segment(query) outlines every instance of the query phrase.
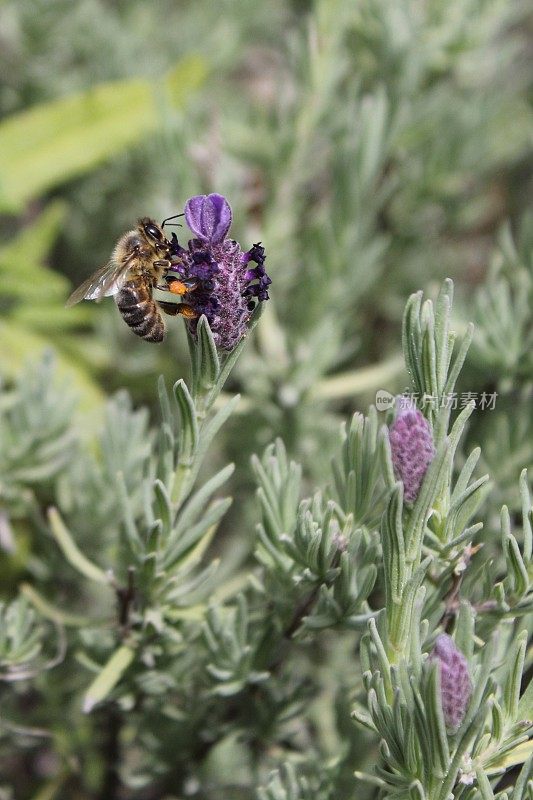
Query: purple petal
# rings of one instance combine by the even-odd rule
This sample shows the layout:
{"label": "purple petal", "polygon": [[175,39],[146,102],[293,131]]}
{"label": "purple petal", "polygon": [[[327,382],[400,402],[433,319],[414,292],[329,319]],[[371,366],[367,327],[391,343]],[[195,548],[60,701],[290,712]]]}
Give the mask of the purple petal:
{"label": "purple petal", "polygon": [[187,224],[197,238],[210,244],[216,244],[223,241],[230,227],[232,219],[232,213],[230,205],[222,195],[213,193],[209,195],[201,195],[190,198],[185,205],[185,216]]}

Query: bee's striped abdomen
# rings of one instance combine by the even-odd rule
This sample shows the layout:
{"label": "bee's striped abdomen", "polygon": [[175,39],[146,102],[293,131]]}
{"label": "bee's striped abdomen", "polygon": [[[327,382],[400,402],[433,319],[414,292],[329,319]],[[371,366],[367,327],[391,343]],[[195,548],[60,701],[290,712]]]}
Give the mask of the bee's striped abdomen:
{"label": "bee's striped abdomen", "polygon": [[136,280],[130,279],[125,283],[115,297],[116,304],[125,321],[135,334],[148,341],[155,342],[160,342],[164,339],[165,333],[164,323],[151,294],[151,287],[147,285],[145,281],[140,278]]}

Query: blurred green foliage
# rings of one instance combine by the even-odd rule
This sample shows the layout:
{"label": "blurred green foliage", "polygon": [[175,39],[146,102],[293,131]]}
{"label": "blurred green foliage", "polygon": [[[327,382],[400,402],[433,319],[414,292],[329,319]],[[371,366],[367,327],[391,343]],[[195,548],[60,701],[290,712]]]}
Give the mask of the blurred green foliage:
{"label": "blurred green foliage", "polygon": [[[90,558],[113,551],[117,453],[129,489],[138,485],[151,438],[148,420],[155,407],[155,378],[162,373],[169,383],[187,375],[187,344],[180,319],[170,321],[166,343],[154,347],[134,338],[111,301],[63,308],[70,289],[107,260],[117,238],[143,214],[161,219],[180,210],[189,195],[212,191],[225,193],[234,208],[234,235],[244,244],[262,239],[273,279],[272,298],[227,387],[242,394],[237,412],[212,447],[208,476],[231,460],[237,465],[230,484],[235,500],[211,549],[238,585],[258,513],[252,502],[249,457],[279,436],[303,466],[303,487],[328,479],[340,423],[355,410],[366,409],[378,389],[399,392],[407,385],[398,336],[405,300],[413,289],[434,289],[447,274],[456,280],[456,328],[474,319],[477,331],[457,391],[498,393],[495,409],[472,414],[466,432],[465,453],[482,443],[482,463],[493,483],[483,511],[488,548],[500,546],[499,510],[503,501],[517,518],[521,509],[519,472],[533,463],[533,217],[528,213],[532,192],[532,11],[526,0],[297,0],[145,3],[140,0],[3,0],[0,11],[0,211],[0,414],[0,524],[9,519],[9,536],[0,535],[2,594],[12,600],[19,581],[37,577],[79,616],[87,603],[97,614],[104,602],[97,590],[80,598],[75,573],[62,562],[46,525],[45,509],[54,502],[68,514],[81,548]],[[0,762],[0,797],[86,797],[101,784],[101,742],[76,711],[76,734],[71,748],[64,729],[54,723],[54,743],[25,777],[25,757],[8,744]],[[330,646],[332,663],[315,715],[330,714],[319,735],[324,753],[334,759],[346,718],[330,710],[341,687],[351,685],[350,647],[343,638]],[[309,777],[296,777],[289,768],[265,777],[259,798],[327,796],[309,764]],[[54,759],[67,763],[82,750],[88,795],[78,795]],[[126,771],[142,785],[143,752],[134,750]],[[206,785],[227,758],[215,748],[205,768]],[[240,744],[231,744],[229,763],[243,766]],[[341,797],[351,797],[352,777],[340,776]],[[41,715],[56,720],[53,695]],[[104,655],[109,643],[104,636],[93,647]],[[316,671],[326,673],[320,654],[316,654]],[[346,747],[365,748],[348,735]],[[46,394],[56,380],[62,388]],[[31,733],[23,745],[31,752]]]}

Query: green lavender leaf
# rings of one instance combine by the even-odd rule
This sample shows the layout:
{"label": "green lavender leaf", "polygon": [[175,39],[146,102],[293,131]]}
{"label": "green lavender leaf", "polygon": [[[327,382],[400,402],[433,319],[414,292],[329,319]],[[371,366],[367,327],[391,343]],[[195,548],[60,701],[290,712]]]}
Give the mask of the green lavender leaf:
{"label": "green lavender leaf", "polygon": [[48,513],[48,518],[53,535],[67,560],[78,572],[90,580],[102,584],[109,585],[109,581],[108,577],[104,571],[88,559],[79,549],[73,539],[71,534],[65,525],[57,509],[51,508]]}
{"label": "green lavender leaf", "polygon": [[[36,106],[4,121],[0,127],[0,183],[2,189],[2,203],[5,210],[20,210],[27,201],[61,182],[84,173],[135,143],[158,127],[161,117],[158,107],[158,93],[146,80],[130,79],[100,85],[83,92]],[[206,67],[202,60],[194,56],[183,60],[166,76],[161,94],[173,107],[182,107],[188,96],[200,86],[206,75]]]}
{"label": "green lavender leaf", "polygon": [[84,713],[89,713],[93,710],[95,706],[104,701],[119,681],[134,659],[135,651],[130,647],[126,645],[121,645],[113,654],[90,685],[85,694],[83,705],[83,709]]}

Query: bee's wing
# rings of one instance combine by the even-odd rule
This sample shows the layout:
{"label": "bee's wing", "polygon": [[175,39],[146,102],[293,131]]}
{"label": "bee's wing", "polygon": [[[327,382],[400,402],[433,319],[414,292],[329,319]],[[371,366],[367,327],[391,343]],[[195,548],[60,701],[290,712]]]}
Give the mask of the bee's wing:
{"label": "bee's wing", "polygon": [[131,265],[131,257],[119,262],[113,259],[98,270],[76,289],[70,296],[66,304],[68,306],[74,305],[84,299],[94,300],[98,301],[104,297],[116,294],[120,289],[125,279]]}

